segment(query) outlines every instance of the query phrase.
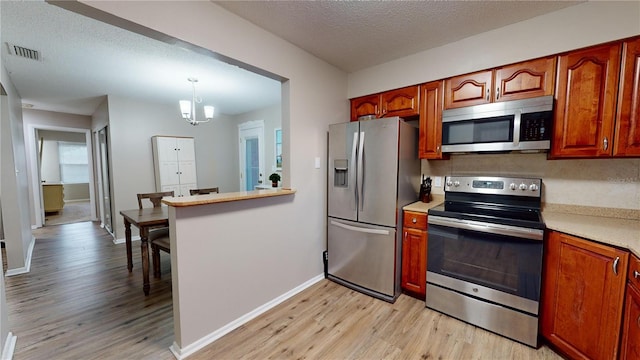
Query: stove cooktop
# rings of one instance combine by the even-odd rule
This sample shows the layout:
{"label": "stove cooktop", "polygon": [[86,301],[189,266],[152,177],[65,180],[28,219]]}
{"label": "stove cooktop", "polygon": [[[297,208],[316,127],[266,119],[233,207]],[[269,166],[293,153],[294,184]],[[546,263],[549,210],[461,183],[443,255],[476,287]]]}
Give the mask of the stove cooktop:
{"label": "stove cooktop", "polygon": [[540,210],[535,208],[525,208],[513,206],[496,204],[465,202],[445,201],[442,205],[436,206],[428,211],[429,215],[484,222],[538,229],[545,229]]}

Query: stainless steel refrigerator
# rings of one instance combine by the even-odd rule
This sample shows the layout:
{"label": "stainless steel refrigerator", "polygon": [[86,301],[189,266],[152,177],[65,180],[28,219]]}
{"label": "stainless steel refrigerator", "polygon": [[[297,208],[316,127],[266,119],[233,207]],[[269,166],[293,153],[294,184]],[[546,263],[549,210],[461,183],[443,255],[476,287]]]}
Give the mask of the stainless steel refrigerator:
{"label": "stainless steel refrigerator", "polygon": [[400,293],[402,207],[417,200],[419,183],[420,163],[417,153],[418,129],[397,117],[329,125],[328,166],[327,277],[338,283],[367,294],[393,303]]}

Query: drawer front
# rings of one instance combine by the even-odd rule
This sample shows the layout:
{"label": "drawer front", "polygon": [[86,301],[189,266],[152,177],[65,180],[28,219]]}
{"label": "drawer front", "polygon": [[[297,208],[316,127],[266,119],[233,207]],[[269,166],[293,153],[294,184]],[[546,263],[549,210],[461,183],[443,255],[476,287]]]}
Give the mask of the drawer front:
{"label": "drawer front", "polygon": [[423,230],[427,230],[427,213],[414,212],[410,211],[405,211],[404,214],[403,226],[409,228],[414,228]]}
{"label": "drawer front", "polygon": [[640,259],[632,254],[629,259],[629,266],[628,281],[632,284],[634,284],[639,290],[640,288]]}

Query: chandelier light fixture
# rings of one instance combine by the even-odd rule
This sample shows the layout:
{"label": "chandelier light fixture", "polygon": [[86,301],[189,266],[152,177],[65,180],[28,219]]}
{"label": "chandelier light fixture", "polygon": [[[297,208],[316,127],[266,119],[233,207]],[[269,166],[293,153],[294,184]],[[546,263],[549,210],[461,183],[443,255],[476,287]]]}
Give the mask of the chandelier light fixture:
{"label": "chandelier light fixture", "polygon": [[193,91],[192,96],[192,100],[181,100],[179,101],[182,117],[185,120],[192,125],[196,126],[201,123],[205,123],[211,121],[213,117],[214,113],[214,107],[209,105],[204,105],[204,114],[205,120],[197,120],[196,113],[195,109],[196,105],[202,103],[202,99],[196,96],[195,89],[195,84],[199,80],[196,78],[190,78],[186,79],[192,83],[192,87]]}

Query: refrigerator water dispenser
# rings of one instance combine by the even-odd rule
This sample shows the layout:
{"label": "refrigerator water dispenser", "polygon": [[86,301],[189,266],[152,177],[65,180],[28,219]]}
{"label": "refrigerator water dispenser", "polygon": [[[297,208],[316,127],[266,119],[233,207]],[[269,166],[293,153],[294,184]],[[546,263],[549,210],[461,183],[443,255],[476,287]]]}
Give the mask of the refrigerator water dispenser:
{"label": "refrigerator water dispenser", "polygon": [[348,171],[349,173],[348,164],[348,159],[334,159],[334,187],[339,187],[348,188]]}

